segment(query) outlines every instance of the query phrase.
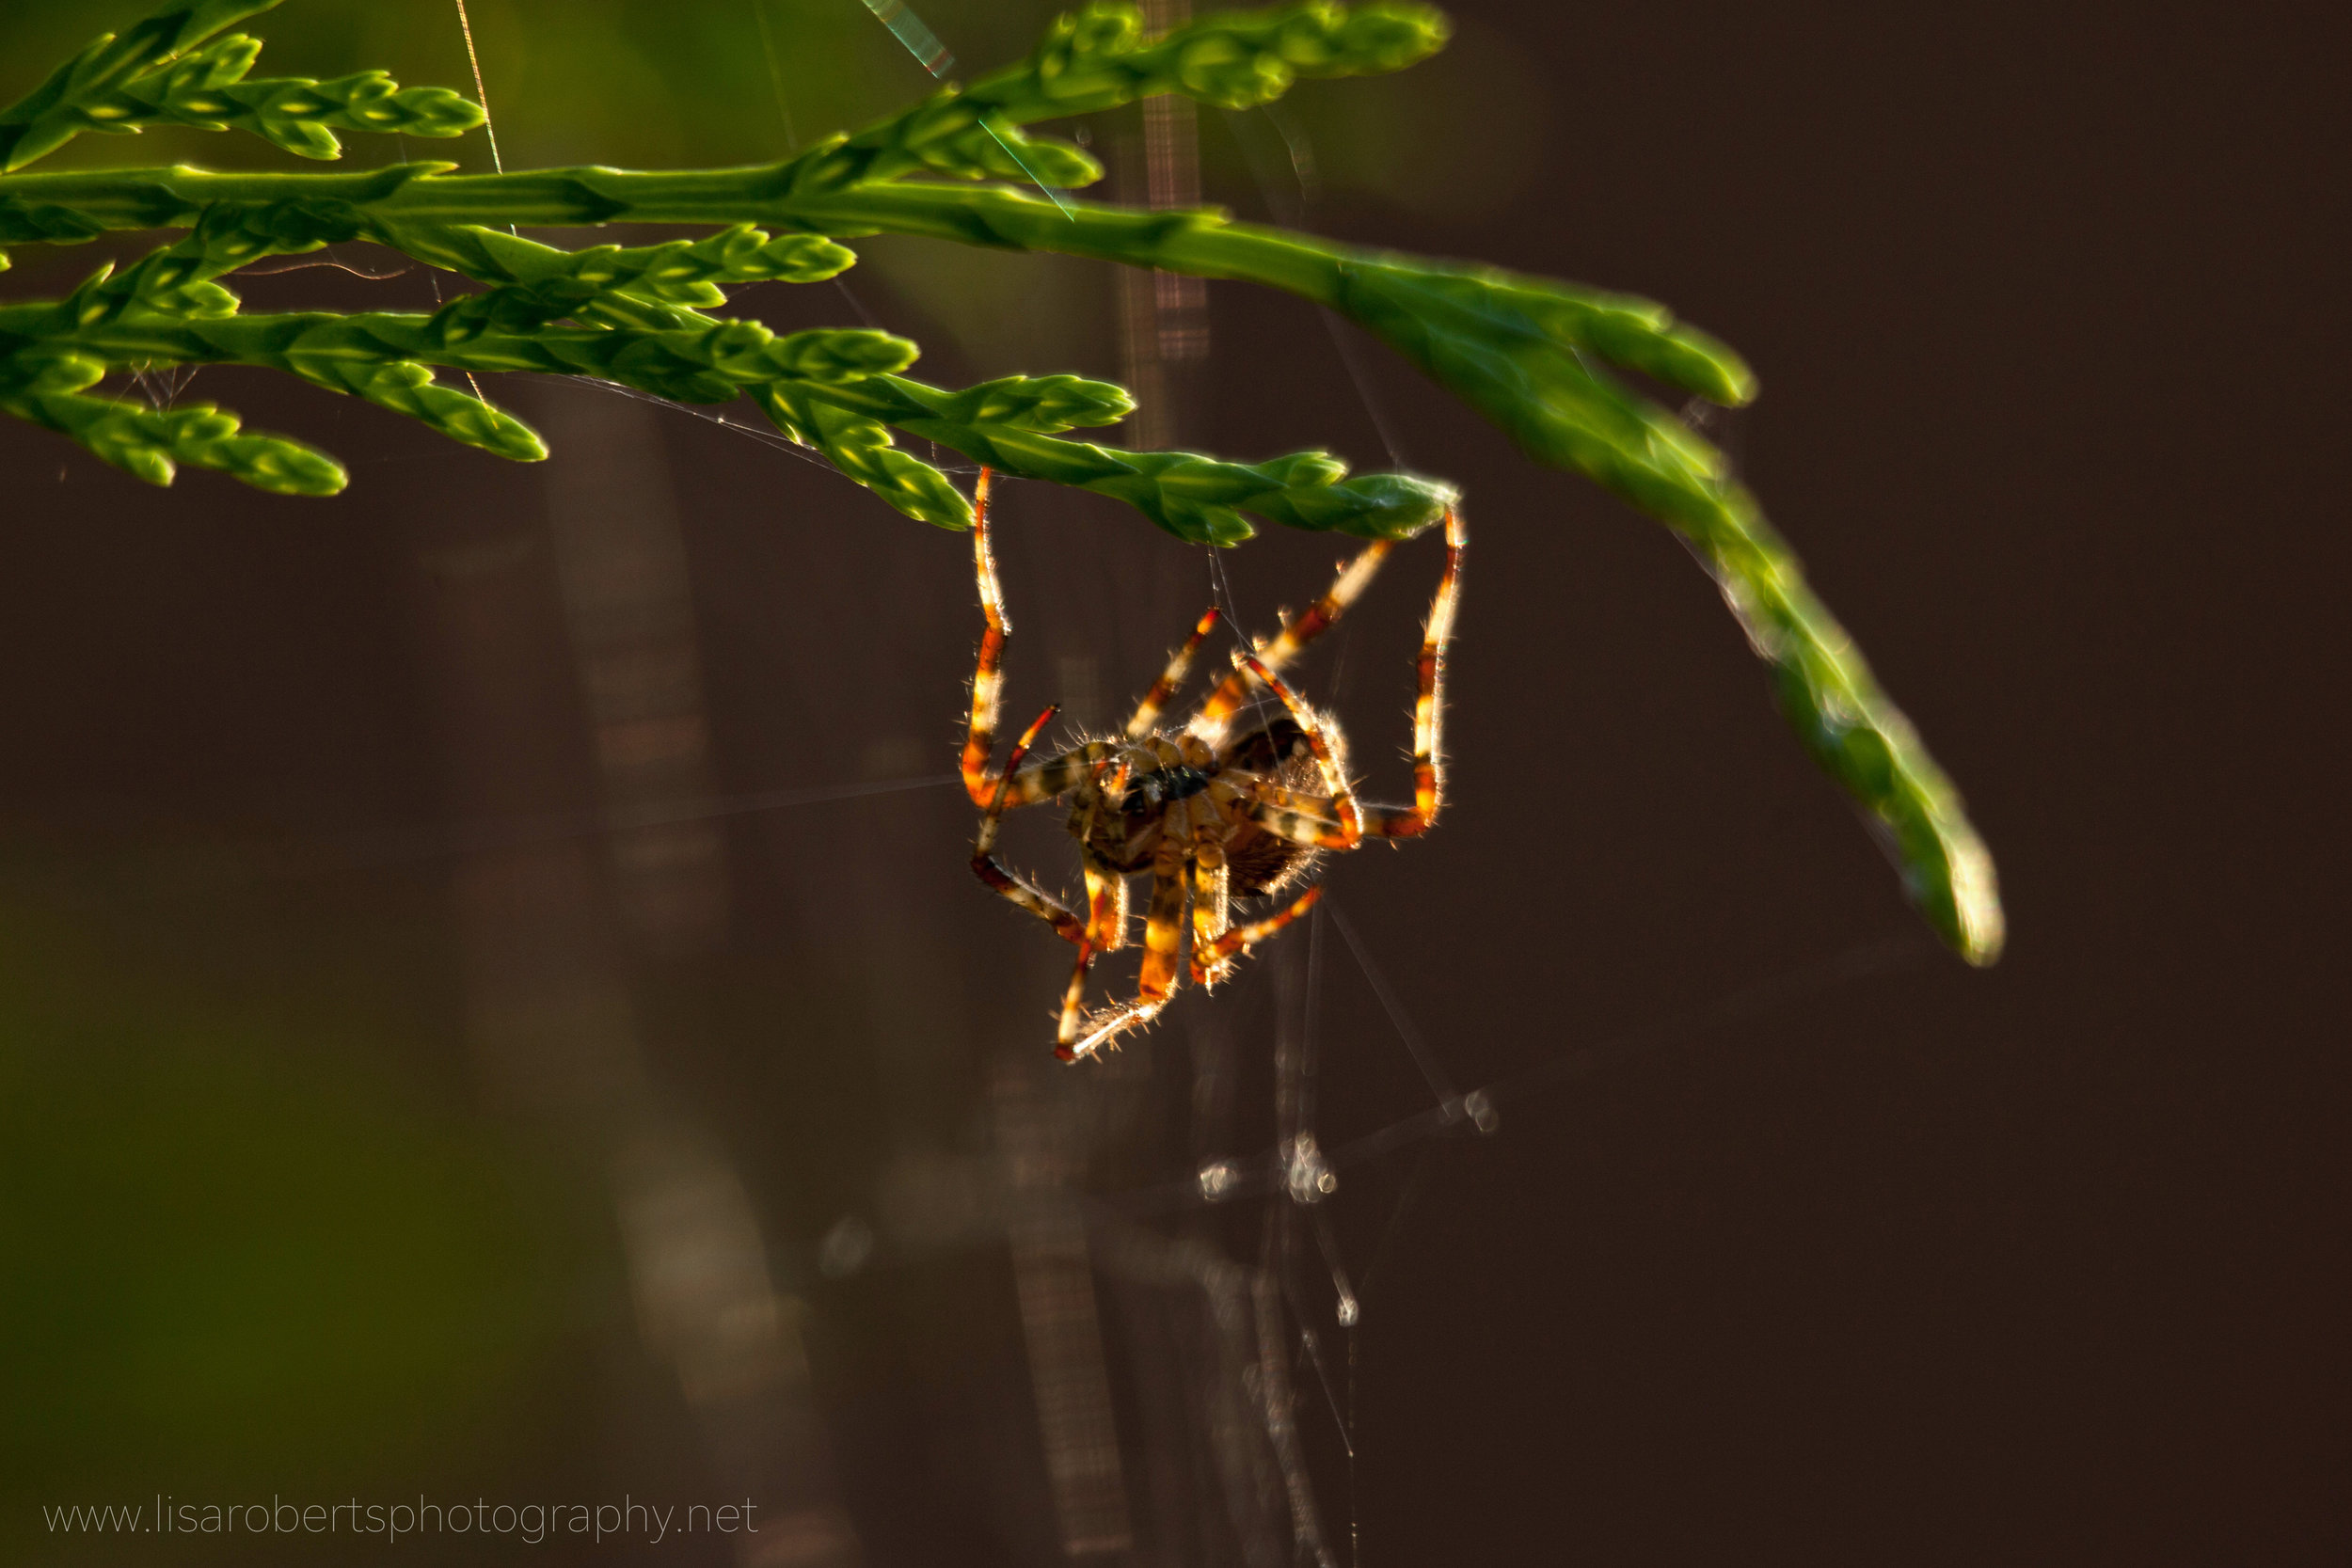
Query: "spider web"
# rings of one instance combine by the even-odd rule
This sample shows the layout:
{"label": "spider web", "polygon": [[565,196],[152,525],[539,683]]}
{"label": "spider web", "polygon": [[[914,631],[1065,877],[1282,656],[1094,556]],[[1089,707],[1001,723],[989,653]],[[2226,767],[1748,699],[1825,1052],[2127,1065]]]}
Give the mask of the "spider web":
{"label": "spider web", "polygon": [[[562,844],[605,850],[644,831],[742,822],[790,850],[759,860],[773,872],[822,861],[861,879],[903,879],[906,870],[843,847],[869,836],[930,837],[941,874],[918,895],[953,902],[941,920],[962,936],[896,941],[895,961],[949,967],[956,942],[982,939],[1005,965],[980,992],[1005,1019],[983,1032],[1004,1053],[992,1074],[993,1120],[998,1161],[1022,1143],[1060,1176],[1032,1190],[1011,1184],[993,1225],[962,1224],[939,1192],[854,1196],[796,1259],[787,1246],[768,1262],[796,1295],[918,1272],[939,1253],[1013,1246],[1031,1259],[1028,1357],[1055,1375],[1031,1397],[1066,1407],[1048,1430],[1049,1467],[1092,1481],[1055,1504],[1057,1539],[1079,1557],[1168,1535],[1165,1514],[1103,1506],[1141,1487],[1159,1447],[1188,1440],[1212,1456],[1189,1493],[1200,1561],[1381,1561],[1377,1538],[1362,1543],[1355,1477],[1372,1444],[1359,1420],[1363,1386],[1384,1370],[1362,1333],[1383,1311],[1382,1283],[1438,1170],[1467,1139],[1542,1135],[1547,1097],[1642,1056],[1672,1052],[1929,955],[1917,939],[1866,942],[1619,1033],[1556,1045],[1505,1076],[1463,1076],[1456,1030],[1423,1018],[1412,974],[1359,918],[1399,863],[1367,855],[1331,866],[1335,892],[1211,999],[1185,990],[1159,1027],[1099,1070],[1054,1068],[1044,1003],[1058,988],[1062,948],[964,885],[954,840],[970,830],[956,774],[942,769],[615,802],[568,812],[490,816],[359,836],[253,844],[230,859],[246,883],[342,878],[388,868],[435,869]],[[1104,692],[1137,684],[1190,614],[1187,572],[1148,614],[1104,616],[1104,592],[1127,564],[1168,546],[1143,534],[1089,558],[1089,537],[1118,524],[1102,515],[1037,526],[1053,499],[1037,487],[1008,487],[1000,546],[1016,627],[1008,657],[1016,711],[1082,683]],[[928,708],[943,763],[977,615],[928,665],[890,678]],[[888,591],[872,582],[804,610],[810,647],[852,645],[895,613]],[[742,425],[585,385],[576,392],[748,448],[754,470],[791,450]],[[1357,626],[1343,622],[1319,665],[1405,674],[1410,647],[1392,634],[1377,655],[1356,650]],[[1058,883],[1068,840],[1031,813],[1011,837],[1017,863]],[[1271,587],[1245,594],[1222,560],[1215,591],[1237,630],[1270,630]],[[1177,1350],[1212,1396],[1189,1398],[1139,1363]],[[1371,597],[1415,598],[1402,551]],[[1311,698],[1339,704],[1344,689],[1309,676]],[[1138,1425],[1119,1414],[1156,1399],[1166,1406]],[[1388,1110],[1367,1122],[1362,1102],[1376,1084]],[[875,915],[861,944],[909,916]],[[740,626],[716,626],[713,646],[739,644]],[[1132,971],[1106,963],[1105,986],[1132,986]],[[1352,1090],[1339,1117],[1325,1106],[1334,1084]],[[1175,1321],[1156,1347],[1136,1325]],[[850,491],[830,470],[810,480],[825,492]],[[1443,853],[1443,831],[1410,854]],[[1457,706],[1491,699],[1466,687]],[[171,896],[209,895],[184,881]]]}
{"label": "spider web", "polygon": [[[1367,929],[1386,866],[1334,865],[1334,892],[1214,999],[1186,993],[1159,1028],[1112,1062],[1073,1073],[1050,1067],[1038,1015],[1064,955],[963,885],[946,896],[961,800],[955,773],[920,766],[949,730],[978,619],[968,604],[913,601],[901,579],[952,553],[909,524],[852,560],[807,531],[783,546],[790,565],[723,592],[697,575],[689,648],[750,650],[787,679],[756,753],[794,781],[729,792],[679,774],[658,791],[628,793],[609,769],[596,805],[571,812],[488,814],[399,832],[256,846],[237,862],[248,880],[310,879],[585,845],[618,860],[652,834],[754,824],[765,851],[734,851],[759,871],[821,863],[853,884],[850,945],[871,949],[877,974],[949,972],[974,947],[963,985],[993,1015],[970,1026],[990,1148],[943,1180],[902,1148],[886,1155],[872,1192],[763,1260],[756,1170],[694,1128],[615,1165],[635,1265],[647,1280],[678,1264],[680,1237],[720,1236],[687,1260],[750,1256],[756,1266],[719,1295],[677,1300],[640,1291],[646,1336],[690,1387],[809,1354],[800,1343],[762,1338],[715,1370],[691,1359],[730,1312],[807,1299],[974,1248],[1010,1252],[1057,1547],[1077,1557],[1157,1544],[1175,1560],[1358,1562],[1367,1553],[1356,1481],[1368,1439],[1359,1421],[1363,1383],[1381,1371],[1360,1334],[1437,1164],[1464,1143],[1540,1127],[1545,1097],[1640,1057],[1669,1052],[1928,955],[1923,940],[1868,941],[1619,1032],[1553,1043],[1498,1076],[1460,1068],[1476,1019],[1426,1020],[1412,973]],[[1168,568],[1174,547],[1045,486],[1006,486],[1002,549],[1016,626],[1007,661],[1016,689],[1065,697],[1088,725],[1114,718],[1104,694],[1140,686],[1206,591],[1235,638],[1274,631],[1277,594],[1320,592],[1209,549],[1204,571]],[[613,405],[603,424],[644,451],[723,435],[752,483],[856,503],[853,487],[816,455],[748,420],[583,381],[559,395]],[[1301,228],[1313,217],[1312,150],[1295,123],[1259,114],[1232,121],[1270,209]],[[1355,653],[1363,616],[1350,617],[1319,651],[1329,703],[1410,662],[1402,641]],[[1331,343],[1391,465],[1404,466],[1393,420],[1346,329],[1325,313]],[[596,676],[593,541],[565,557],[584,686]],[[878,1098],[922,1098],[909,1081],[953,1060],[876,1040]],[[875,1036],[920,1037],[953,1016],[918,999],[875,1000]],[[1065,864],[1066,842],[1034,813],[1009,840],[1024,866]],[[766,931],[818,929],[829,895],[814,889]],[[767,14],[750,3],[789,142],[787,98]],[[1389,565],[1375,598],[1413,599],[1409,547]],[[665,527],[681,557],[692,545],[675,515],[610,548],[626,556]],[[790,594],[791,638],[763,641],[779,590]],[[842,285],[837,297],[869,325],[892,309]],[[851,1512],[835,1495],[803,1509],[837,1530]],[[1169,1483],[1147,1478],[1184,1450],[1202,1462]],[[977,1209],[945,1190],[979,1180],[995,1195]],[[816,1395],[797,1385],[774,1398],[804,1415]],[[807,756],[796,737],[812,733],[849,742]],[[333,259],[258,272],[325,266],[390,281]],[[883,840],[937,850],[923,857],[871,848]],[[683,495],[675,469],[647,483]],[[737,560],[768,550],[728,538]],[[883,1138],[913,1141],[906,1117]]]}

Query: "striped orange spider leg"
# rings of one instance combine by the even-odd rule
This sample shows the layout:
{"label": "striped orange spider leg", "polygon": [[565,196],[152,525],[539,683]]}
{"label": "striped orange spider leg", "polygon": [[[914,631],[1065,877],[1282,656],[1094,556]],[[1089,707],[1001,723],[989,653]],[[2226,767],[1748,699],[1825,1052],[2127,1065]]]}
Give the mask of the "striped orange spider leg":
{"label": "striped orange spider leg", "polygon": [[1085,1025],[1084,994],[1092,961],[1103,953],[1124,946],[1127,915],[1125,881],[1089,856],[1086,867],[1089,902],[1085,939],[1078,943],[1078,952],[1059,1011],[1056,1053],[1065,1061],[1076,1060],[1074,1043]]}
{"label": "striped orange spider leg", "polygon": [[[1330,589],[1297,615],[1291,618],[1277,637],[1257,651],[1264,668],[1279,672],[1310,643],[1334,625],[1369,585],[1394,546],[1388,541],[1375,541],[1341,568]],[[1232,715],[1247,697],[1251,678],[1244,668],[1236,668],[1203,702],[1187,727],[1215,746],[1222,743]]]}
{"label": "striped orange spider leg", "polygon": [[961,761],[961,777],[972,801],[984,809],[1011,809],[1037,803],[1074,787],[1100,763],[1113,755],[1116,749],[1108,742],[1091,742],[1022,771],[1018,752],[1000,774],[990,766],[1002,693],[1002,657],[1010,631],[993,556],[990,513],[990,470],[983,467],[976,487],[974,538],[976,577],[985,622],[974,680],[968,732]]}
{"label": "striped orange spider leg", "polygon": [[1212,783],[1208,790],[1187,801],[1192,821],[1193,850],[1188,868],[1191,896],[1192,934],[1190,974],[1194,981],[1211,990],[1231,972],[1230,958],[1218,954],[1217,945],[1230,927],[1230,870],[1221,837],[1225,830],[1224,810],[1240,802],[1242,796],[1231,784]]}
{"label": "striped orange spider leg", "polygon": [[[1066,1053],[1081,1027],[1084,990],[1093,958],[1104,949],[1106,902],[1092,863],[1088,868],[1089,897],[1088,916],[1084,921],[1051,896],[1001,864],[993,853],[1002,816],[1016,773],[1031,744],[1058,712],[1058,705],[1049,705],[1017,740],[1003,774],[998,779],[977,836],[971,863],[980,879],[1006,898],[1047,921],[1058,934],[1076,944],[1078,950],[1059,1014],[1057,1051]],[[1123,882],[1111,879],[1119,893],[1116,920],[1108,944],[1116,946],[1123,940]]]}
{"label": "striped orange spider leg", "polygon": [[1071,1062],[1113,1045],[1120,1036],[1149,1023],[1165,1006],[1178,981],[1178,955],[1182,941],[1186,891],[1184,857],[1182,845],[1171,837],[1164,837],[1154,859],[1153,888],[1146,921],[1143,960],[1136,997],[1101,1011],[1085,1021],[1083,1037],[1057,1045],[1057,1055]]}
{"label": "striped orange spider leg", "polygon": [[983,467],[976,485],[973,530],[976,575],[985,622],[973,685],[968,734],[961,763],[961,777],[973,803],[988,811],[1005,799],[998,776],[989,767],[1000,705],[1002,657],[1009,627],[1003,611],[1003,595],[993,559],[989,523],[991,471]]}
{"label": "striped orange spider leg", "polygon": [[1066,1062],[1077,1060],[1073,1045],[1084,1022],[1084,992],[1095,952],[1090,942],[1081,941],[1072,976],[1066,988],[1058,1018],[1056,1048],[1057,1055]]}
{"label": "striped orange spider leg", "polygon": [[[975,571],[985,624],[974,682],[969,728],[961,768],[968,795],[987,810],[971,861],[977,876],[1001,895],[1044,919],[1079,949],[1060,1011],[1057,1052],[1074,1060],[1073,1043],[1082,1028],[1084,987],[1095,956],[1125,945],[1127,916],[1125,879],[1094,856],[1086,856],[1088,905],[1085,920],[995,860],[993,849],[1003,812],[1050,799],[1100,775],[1115,761],[1116,749],[1107,742],[1092,742],[1024,770],[1028,750],[1058,709],[1050,707],[1021,736],[1001,772],[989,766],[1001,703],[1002,657],[1009,629],[993,555],[990,523],[990,472],[984,468],[975,494]],[[1181,682],[1191,657],[1216,622],[1211,615],[1179,652],[1155,689],[1162,701]],[[1113,1034],[1141,1020],[1128,1019]]]}
{"label": "striped orange spider leg", "polygon": [[1237,655],[1237,663],[1274,692],[1299,725],[1330,791],[1328,798],[1306,796],[1267,781],[1255,786],[1261,803],[1250,815],[1264,827],[1294,842],[1334,849],[1352,849],[1365,837],[1394,839],[1420,836],[1436,824],[1443,798],[1442,710],[1443,669],[1457,606],[1460,562],[1466,548],[1467,531],[1458,509],[1449,509],[1445,520],[1447,557],[1428,617],[1418,664],[1414,763],[1415,805],[1392,812],[1360,810],[1336,772],[1312,714],[1262,661]]}
{"label": "striped orange spider leg", "polygon": [[[1088,897],[1086,940],[1080,943],[1078,956],[1063,999],[1057,1035],[1057,1052],[1068,1051],[1083,1027],[1084,992],[1091,963],[1098,955],[1124,947],[1128,922],[1127,888],[1124,877],[1086,845],[1101,804],[1099,795],[1095,805],[1089,805],[1074,829],[1079,841]],[[1095,764],[1091,776],[1098,785],[1111,765],[1107,760]],[[1123,765],[1112,780],[1108,793],[1115,795],[1126,777]]]}
{"label": "striped orange spider leg", "polygon": [[1297,724],[1314,760],[1328,794],[1323,797],[1306,796],[1269,783],[1260,783],[1255,790],[1261,800],[1248,813],[1251,819],[1290,841],[1341,851],[1355,849],[1363,835],[1360,815],[1351,791],[1337,769],[1315,714],[1258,657],[1236,651],[1236,663],[1273,692]]}
{"label": "striped orange spider leg", "polygon": [[1151,735],[1167,702],[1183,684],[1197,652],[1219,620],[1219,610],[1213,606],[1205,611],[1185,641],[1174,652],[1163,673],[1142,699],[1124,728],[1124,736],[1131,741],[1138,741]]}
{"label": "striped orange spider leg", "polygon": [[[1208,818],[1195,817],[1191,837],[1197,842],[1196,859],[1187,865],[1187,877],[1192,885],[1196,952],[1203,939],[1200,933],[1206,931],[1211,938],[1222,932],[1225,924],[1226,884],[1222,848],[1205,836]],[[1133,712],[1122,733],[1129,742],[1139,742],[1153,734],[1160,712],[1184,681],[1196,655],[1221,617],[1214,605],[1206,610],[1188,637],[1171,655],[1166,667]],[[1124,914],[1122,880],[1120,912]],[[1202,978],[1196,968],[1195,980]]]}
{"label": "striped orange spider leg", "polygon": [[1124,875],[1089,846],[1098,814],[1108,800],[1120,798],[1131,772],[1127,762],[1105,759],[1093,765],[1089,777],[1095,787],[1094,801],[1073,829],[1080,846],[1081,862],[1088,890],[1089,935],[1099,952],[1115,951],[1125,947],[1129,916],[1128,889]]}
{"label": "striped orange spider leg", "polygon": [[1083,853],[1083,867],[1089,897],[1089,924],[1090,935],[1100,952],[1118,951],[1125,946],[1129,920],[1126,879],[1092,853]]}
{"label": "striped orange spider leg", "polygon": [[1397,839],[1418,836],[1436,825],[1443,796],[1442,713],[1444,663],[1455,618],[1460,566],[1467,542],[1467,528],[1457,508],[1448,508],[1444,522],[1446,548],[1445,563],[1424,628],[1424,638],[1418,659],[1414,767],[1415,805],[1407,810],[1371,813],[1363,825],[1366,836]]}
{"label": "striped orange spider leg", "polygon": [[[1217,939],[1213,950],[1216,959],[1225,959],[1236,955],[1246,955],[1253,945],[1274,935],[1311,910],[1322,896],[1323,885],[1319,883],[1308,888],[1292,903],[1274,914],[1255,922],[1231,929]],[[1196,952],[1196,966],[1201,962]]]}
{"label": "striped orange spider leg", "polygon": [[994,846],[1014,774],[1031,743],[1058,712],[1058,705],[1049,705],[1017,740],[1003,775],[998,778],[975,843],[971,864],[975,874],[987,885],[1010,901],[1047,921],[1057,934],[1082,946],[1082,963],[1089,934],[1086,923],[1057,900],[1003,865],[995,858]]}

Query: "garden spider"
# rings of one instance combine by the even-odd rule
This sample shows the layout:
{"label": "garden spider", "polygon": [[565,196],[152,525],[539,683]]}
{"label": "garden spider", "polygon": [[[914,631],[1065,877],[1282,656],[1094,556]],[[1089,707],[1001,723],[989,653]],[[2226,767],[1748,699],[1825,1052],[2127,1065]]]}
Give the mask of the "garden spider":
{"label": "garden spider", "polygon": [[[1238,957],[1308,911],[1322,893],[1318,883],[1269,916],[1233,927],[1230,900],[1276,893],[1306,873],[1323,850],[1351,850],[1366,840],[1415,838],[1436,825],[1441,800],[1440,717],[1443,661],[1451,633],[1466,531],[1457,510],[1445,513],[1446,555],[1418,663],[1413,807],[1392,811],[1359,805],[1346,780],[1344,741],[1335,719],[1308,707],[1276,673],[1360,595],[1393,546],[1376,540],[1343,567],[1329,591],[1254,651],[1236,648],[1233,670],[1181,729],[1158,729],[1156,721],[1219,616],[1209,609],[1115,738],[1092,740],[1024,768],[1024,758],[1059,707],[1049,705],[1019,737],[1001,773],[990,768],[1001,690],[1000,661],[1009,630],[989,540],[989,470],[978,476],[974,528],[976,575],[985,619],[961,772],[971,800],[984,810],[971,865],[988,886],[1047,922],[1079,950],[1060,1010],[1057,1055],[1074,1062],[1153,1020],[1174,990],[1188,895],[1192,927],[1189,975],[1207,990],[1230,974]],[[998,863],[993,850],[1003,811],[1070,796],[1069,830],[1078,841],[1089,897],[1083,917]],[[1085,1015],[1083,995],[1092,959],[1127,942],[1127,876],[1147,870],[1153,876],[1138,990],[1134,999]],[[1232,717],[1256,683],[1274,693],[1284,712],[1228,741]]]}

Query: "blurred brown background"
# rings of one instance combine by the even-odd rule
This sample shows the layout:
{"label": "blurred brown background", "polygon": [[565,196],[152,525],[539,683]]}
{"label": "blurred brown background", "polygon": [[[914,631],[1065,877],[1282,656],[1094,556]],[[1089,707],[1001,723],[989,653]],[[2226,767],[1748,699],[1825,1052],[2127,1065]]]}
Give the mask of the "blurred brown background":
{"label": "blurred brown background", "polygon": [[[967,548],[755,436],[579,384],[488,387],[549,436],[551,462],[516,467],[282,378],[207,370],[183,389],[340,453],[355,483],[333,501],[267,498],[201,473],[155,492],[40,431],[0,425],[8,570],[0,575],[0,1551],[11,1560],[245,1560],[252,1544],[65,1540],[40,1529],[39,1503],[288,1497],[759,1500],[762,1537],[547,1546],[442,1536],[400,1544],[419,1560],[1274,1564],[1301,1559],[1299,1488],[1334,1561],[2342,1561],[2346,1551],[2342,1120],[2333,725],[2342,659],[2341,401],[2341,92],[2309,16],[2040,8],[1961,15],[1462,0],[1454,49],[1404,77],[1300,88],[1288,114],[1320,177],[1306,197],[1264,117],[1199,116],[1202,188],[1241,214],[1652,294],[1741,348],[1765,379],[1756,407],[1713,425],[1967,797],[2000,862],[2013,941],[1987,974],[1934,952],[1852,813],[1798,752],[1712,589],[1663,532],[1568,477],[1539,470],[1396,362],[1291,300],[1217,284],[1202,302],[1211,353],[1166,372],[1147,416],[1188,444],[1252,458],[1311,445],[1462,483],[1475,530],[1452,687],[1453,812],[1428,842],[1337,864],[1327,919],[1100,1068],[1057,1069],[1046,1046],[1064,951],[971,881],[952,763],[977,626]],[[852,0],[472,4],[507,163],[751,161],[919,92],[921,71]],[[1057,698],[1095,724],[1144,685],[1208,594],[1207,561],[1111,504],[1017,484],[1003,499],[1012,715]],[[755,289],[737,307],[781,327],[874,320],[923,341],[930,377],[1136,370],[1133,297],[1103,268],[875,240],[848,288]],[[1343,712],[1375,795],[1405,790],[1411,655],[1437,550],[1408,547],[1304,679]],[[261,20],[267,70],[469,82],[450,7],[305,0]],[[1198,1198],[1203,1164],[1258,1170],[1282,1125],[1340,1149],[1432,1105],[1382,986],[1457,1089],[1497,1083],[1500,1117],[1340,1164],[1331,1196]],[[1228,554],[1233,598],[1255,630],[1321,588],[1334,543],[1289,534]],[[427,279],[300,269],[247,282],[255,307],[430,308]],[[11,6],[2,97],[136,6]],[[921,13],[972,71],[1026,48],[1048,8],[930,0]],[[78,144],[83,162],[270,157],[195,135]],[[8,297],[63,290],[104,251],[18,252]],[[1089,130],[1141,200],[1134,114]],[[1073,880],[1051,823],[1028,823],[1015,857]],[[376,1560],[384,1545],[263,1543],[292,1560]],[[1277,1059],[1313,1064],[1312,1104],[1277,1107]],[[1295,1433],[1263,1420],[1275,1375],[1295,1384]],[[1361,1304],[1341,1327],[1326,1242]],[[407,150],[486,165],[479,138]]]}

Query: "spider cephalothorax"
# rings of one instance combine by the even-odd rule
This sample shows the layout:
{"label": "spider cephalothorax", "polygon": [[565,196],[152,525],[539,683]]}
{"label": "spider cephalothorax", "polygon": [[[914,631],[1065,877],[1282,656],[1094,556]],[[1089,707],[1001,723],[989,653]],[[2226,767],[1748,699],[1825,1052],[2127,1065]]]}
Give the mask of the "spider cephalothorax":
{"label": "spider cephalothorax", "polygon": [[[1232,897],[1260,896],[1296,879],[1318,856],[1316,845],[1294,840],[1258,823],[1243,809],[1270,795],[1259,786],[1270,784],[1286,797],[1320,794],[1321,771],[1304,730],[1285,715],[1248,732],[1220,751],[1187,731],[1151,732],[1139,739],[1113,741],[1111,754],[1072,787],[1070,826],[1085,855],[1111,872],[1130,874],[1152,870],[1161,841],[1171,836],[1194,845],[1193,858],[1225,866]],[[1344,777],[1344,746],[1334,721],[1327,713],[1316,720],[1336,773]]]}
{"label": "spider cephalothorax", "polygon": [[[1159,718],[1219,617],[1209,610],[1115,738],[1091,740],[1025,768],[1027,751],[1058,709],[1049,706],[1020,737],[1001,772],[991,768],[1007,628],[989,541],[987,471],[982,471],[975,512],[976,567],[985,621],[961,774],[973,801],[986,809],[972,863],[981,879],[1078,945],[1078,959],[1062,1005],[1057,1052],[1074,1061],[1155,1017],[1175,989],[1187,904],[1191,907],[1190,977],[1212,988],[1254,943],[1273,935],[1314,905],[1319,885],[1263,918],[1232,926],[1231,900],[1276,893],[1303,876],[1322,850],[1349,851],[1368,839],[1418,837],[1436,823],[1441,798],[1439,738],[1443,659],[1452,624],[1465,531],[1457,511],[1445,515],[1446,559],[1419,657],[1414,806],[1392,811],[1359,805],[1346,780],[1344,743],[1335,720],[1304,705],[1275,673],[1338,619],[1370,581],[1392,546],[1375,541],[1344,566],[1329,591],[1255,652],[1236,650],[1234,670],[1180,728],[1161,729]],[[993,849],[1003,811],[1058,798],[1068,800],[1089,892],[1083,917],[999,863]],[[1147,871],[1152,878],[1137,996],[1087,1016],[1082,1005],[1092,958],[1125,944],[1129,924],[1126,877]],[[1232,719],[1255,684],[1272,692],[1283,711],[1235,736]]]}

